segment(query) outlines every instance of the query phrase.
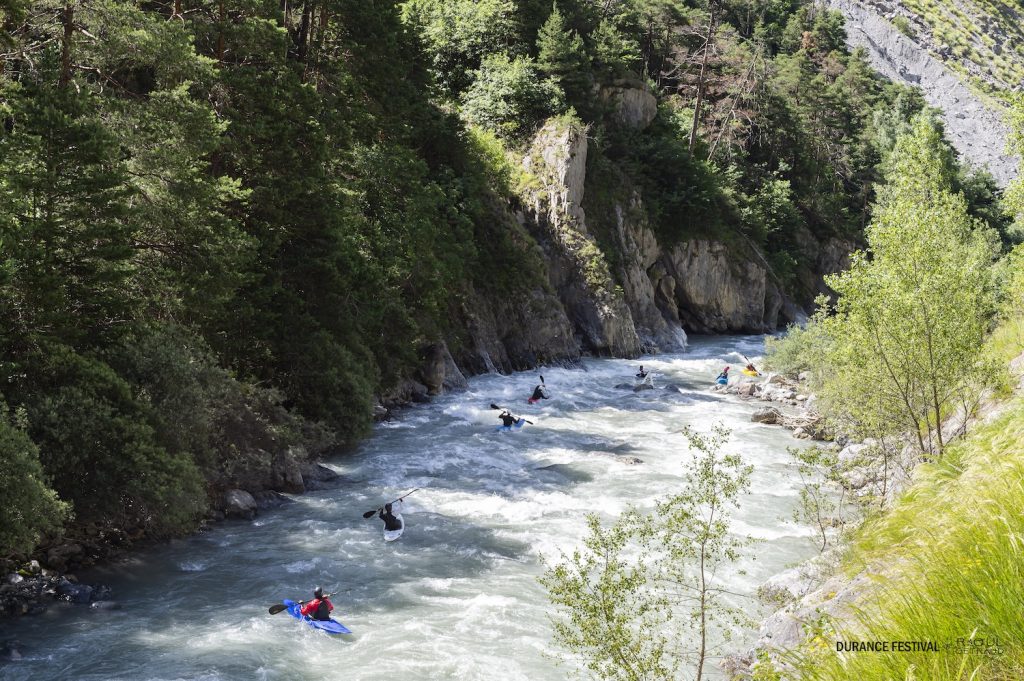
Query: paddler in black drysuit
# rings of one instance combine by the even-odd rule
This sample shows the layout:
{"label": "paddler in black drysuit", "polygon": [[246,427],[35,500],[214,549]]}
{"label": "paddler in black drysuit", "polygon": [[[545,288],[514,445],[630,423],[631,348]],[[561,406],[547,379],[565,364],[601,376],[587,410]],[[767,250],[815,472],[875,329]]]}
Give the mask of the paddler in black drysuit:
{"label": "paddler in black drysuit", "polygon": [[510,428],[518,422],[519,418],[512,415],[508,410],[505,410],[500,413],[498,418],[502,420],[504,427]]}
{"label": "paddler in black drysuit", "polygon": [[544,382],[544,376],[540,375],[541,383],[535,387],[532,396],[528,400],[528,404],[533,404],[542,399],[549,399]]}
{"label": "paddler in black drysuit", "polygon": [[644,370],[643,364],[642,366],[641,364],[638,372],[635,377],[642,380],[646,378],[648,374],[649,373]]}
{"label": "paddler in black drysuit", "polygon": [[[403,525],[401,520],[392,513],[392,503],[388,503],[378,513],[379,517],[385,522],[385,531],[394,531],[402,529]],[[403,503],[401,498],[397,503]]]}

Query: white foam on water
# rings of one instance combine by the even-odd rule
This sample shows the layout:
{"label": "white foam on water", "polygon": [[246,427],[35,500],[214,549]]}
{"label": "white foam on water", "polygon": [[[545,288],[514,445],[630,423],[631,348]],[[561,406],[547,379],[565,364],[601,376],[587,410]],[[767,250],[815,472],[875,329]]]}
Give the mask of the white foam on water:
{"label": "white foam on water", "polygon": [[[13,681],[47,678],[245,679],[443,679],[562,680],[570,671],[553,663],[548,601],[537,580],[548,561],[580,545],[589,512],[609,522],[632,505],[649,512],[657,501],[684,489],[684,466],[694,457],[680,432],[687,426],[706,433],[718,421],[733,430],[728,449],[755,467],[750,492],[744,499],[731,529],[760,539],[727,574],[729,590],[751,594],[766,578],[817,552],[808,529],[791,521],[800,484],[787,446],[805,446],[781,428],[749,422],[759,404],[710,392],[711,382],[725,364],[742,369],[744,354],[759,363],[762,338],[691,338],[688,352],[633,360],[585,360],[579,368],[549,367],[508,376],[489,375],[471,379],[469,390],[397,411],[395,420],[381,423],[359,448],[327,464],[347,479],[338,487],[295,497],[294,503],[261,514],[256,524],[230,523],[104,571],[97,581],[110,584],[123,607],[95,626],[95,614],[72,608],[20,620],[16,636],[31,664],[7,664],[3,673]],[[342,592],[333,598],[336,617],[354,631],[352,636],[330,637],[282,613],[271,617],[266,608],[284,598],[305,599],[315,585]],[[416,487],[422,487],[405,504],[406,532],[399,541],[384,543],[379,518],[362,519],[362,514]],[[534,422],[517,432],[497,433],[495,402]],[[639,363],[654,374],[654,389],[634,393],[631,388]],[[532,406],[525,403],[543,373],[551,398]]]}

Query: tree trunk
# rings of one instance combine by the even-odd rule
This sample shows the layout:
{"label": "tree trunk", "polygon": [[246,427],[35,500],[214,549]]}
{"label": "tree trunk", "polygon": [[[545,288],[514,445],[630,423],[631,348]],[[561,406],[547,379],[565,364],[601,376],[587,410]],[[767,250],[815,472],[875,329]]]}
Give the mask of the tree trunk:
{"label": "tree trunk", "polygon": [[705,560],[706,544],[702,541],[700,557],[700,643],[698,658],[696,676],[696,681],[702,681],[703,668],[706,656],[707,628],[707,590],[705,570]]}
{"label": "tree trunk", "polygon": [[63,32],[61,58],[61,66],[58,85],[61,89],[66,88],[70,81],[72,61],[72,41],[74,29],[74,4],[70,2],[65,5],[62,15]]}
{"label": "tree trunk", "polygon": [[709,14],[707,38],[705,43],[698,83],[697,93],[688,146],[691,155],[695,145],[704,94],[707,64],[714,36],[717,4],[713,1],[709,3]]}
{"label": "tree trunk", "polygon": [[224,31],[224,26],[226,19],[226,12],[224,2],[224,0],[220,0],[219,7],[219,22],[216,55],[218,62],[223,62],[225,48]]}
{"label": "tree trunk", "polygon": [[303,5],[303,9],[301,19],[299,33],[297,37],[297,57],[300,62],[305,62],[308,49],[308,41],[310,29],[312,5],[311,0],[306,0]]}

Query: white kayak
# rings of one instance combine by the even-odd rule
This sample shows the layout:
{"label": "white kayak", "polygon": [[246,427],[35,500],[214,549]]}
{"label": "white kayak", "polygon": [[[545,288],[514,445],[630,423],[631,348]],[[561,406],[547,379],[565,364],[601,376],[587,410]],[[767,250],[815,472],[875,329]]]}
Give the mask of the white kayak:
{"label": "white kayak", "polygon": [[401,525],[400,529],[390,531],[385,528],[383,532],[384,540],[387,542],[395,541],[401,537],[404,531],[404,519],[401,514],[397,514],[396,518],[400,521]]}

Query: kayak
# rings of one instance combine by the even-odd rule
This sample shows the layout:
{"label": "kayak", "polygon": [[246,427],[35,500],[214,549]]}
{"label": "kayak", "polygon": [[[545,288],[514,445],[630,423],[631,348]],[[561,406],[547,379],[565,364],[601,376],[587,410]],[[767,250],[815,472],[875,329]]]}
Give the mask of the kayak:
{"label": "kayak", "polygon": [[506,426],[502,425],[495,428],[496,431],[508,431],[521,429],[525,423],[525,419],[520,419],[516,423],[510,426]]}
{"label": "kayak", "polygon": [[287,607],[287,610],[292,617],[306,622],[313,628],[323,631],[329,634],[351,634],[352,631],[336,620],[332,619],[325,621],[314,620],[308,617],[301,616],[300,611],[302,605],[286,598],[283,602]]}
{"label": "kayak", "polygon": [[404,531],[404,519],[401,514],[400,514],[395,517],[400,521],[401,525],[399,529],[390,531],[385,528],[383,532],[384,540],[387,542],[395,541],[401,537]]}
{"label": "kayak", "polygon": [[724,378],[720,378],[716,379],[716,383],[719,385],[727,385],[728,383],[728,379],[723,377]]}
{"label": "kayak", "polygon": [[757,377],[760,376],[760,373],[756,371],[752,371],[747,369],[742,369],[741,372],[745,375],[753,377]]}

